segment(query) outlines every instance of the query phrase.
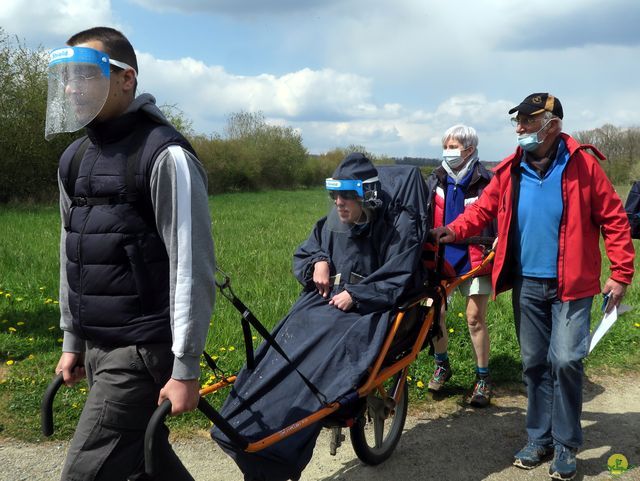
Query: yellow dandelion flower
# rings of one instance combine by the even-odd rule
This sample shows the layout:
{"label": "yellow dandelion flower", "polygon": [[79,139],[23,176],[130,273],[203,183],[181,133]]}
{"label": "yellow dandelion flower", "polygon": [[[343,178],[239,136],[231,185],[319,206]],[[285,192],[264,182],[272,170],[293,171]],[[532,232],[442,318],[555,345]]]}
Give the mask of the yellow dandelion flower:
{"label": "yellow dandelion flower", "polygon": [[462,312],[459,312],[458,314],[458,318],[463,318],[464,316]]}
{"label": "yellow dandelion flower", "polygon": [[27,359],[31,360],[35,359],[35,356],[32,354],[30,354]]}
{"label": "yellow dandelion flower", "polygon": [[63,341],[63,339],[62,338],[58,338],[57,341],[58,343],[62,343]]}
{"label": "yellow dandelion flower", "polygon": [[411,382],[412,379],[411,376],[407,376],[406,378],[407,382]]}
{"label": "yellow dandelion flower", "polygon": [[53,302],[54,305],[58,305],[59,303],[59,301],[55,300]]}
{"label": "yellow dandelion flower", "polygon": [[228,350],[232,352],[233,351],[235,351],[235,347],[233,346],[229,346]]}
{"label": "yellow dandelion flower", "polygon": [[53,299],[49,298],[47,298],[44,302],[45,304],[49,304],[53,302]]}
{"label": "yellow dandelion flower", "polygon": [[418,380],[416,384],[416,386],[420,389],[424,388],[424,383],[420,380]]}
{"label": "yellow dandelion flower", "polygon": [[634,323],[634,326],[638,328],[640,328],[640,323],[636,323],[638,322]]}
{"label": "yellow dandelion flower", "polygon": [[73,403],[72,406],[75,410],[76,409],[78,408],[78,404],[77,403]]}
{"label": "yellow dandelion flower", "polygon": [[16,323],[18,324],[16,325],[21,326],[25,324],[25,323],[24,321],[20,321]]}
{"label": "yellow dandelion flower", "polygon": [[28,340],[29,342],[33,342],[34,340],[34,338],[33,337],[29,337]]}
{"label": "yellow dandelion flower", "polygon": [[12,297],[10,293],[5,293],[5,298],[9,299],[10,298]]}
{"label": "yellow dandelion flower", "polygon": [[220,346],[219,351],[223,352],[227,350],[226,349],[225,347],[221,347]]}
{"label": "yellow dandelion flower", "polygon": [[45,289],[45,287],[39,287],[40,292],[41,291],[44,291]]}
{"label": "yellow dandelion flower", "polygon": [[10,366],[14,364],[14,360],[10,360],[12,359],[6,361],[6,365]]}
{"label": "yellow dandelion flower", "polygon": [[15,332],[18,330],[14,327],[12,326],[8,328],[8,331],[11,332]]}
{"label": "yellow dandelion flower", "polygon": [[219,356],[212,356],[212,358],[214,361],[219,359]]}
{"label": "yellow dandelion flower", "polygon": [[82,394],[86,394],[87,393],[87,389],[85,388],[80,388],[79,390]]}
{"label": "yellow dandelion flower", "polygon": [[448,331],[449,333],[453,333],[454,331],[454,329],[453,328],[449,328]]}
{"label": "yellow dandelion flower", "polygon": [[257,337],[256,336],[252,336],[252,340],[257,340]]}
{"label": "yellow dandelion flower", "polygon": [[4,294],[4,293],[1,289],[0,291],[0,295]]}
{"label": "yellow dandelion flower", "polygon": [[23,301],[23,297],[18,297],[17,296],[16,301],[19,302]]}

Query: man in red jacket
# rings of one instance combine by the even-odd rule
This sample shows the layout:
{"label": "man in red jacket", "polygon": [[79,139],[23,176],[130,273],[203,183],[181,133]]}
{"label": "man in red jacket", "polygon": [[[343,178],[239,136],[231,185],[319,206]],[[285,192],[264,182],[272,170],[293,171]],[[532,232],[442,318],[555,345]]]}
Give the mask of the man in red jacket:
{"label": "man in red jacket", "polygon": [[[478,200],[453,222],[433,231],[441,242],[451,242],[478,234],[492,219],[497,218],[498,239],[492,277],[494,295],[511,288],[516,329],[521,350],[524,382],[527,386],[528,402],[526,423],[528,442],[515,456],[514,465],[531,470],[553,455],[549,473],[553,479],[570,480],[576,475],[576,453],[583,440],[580,422],[582,406],[583,369],[582,359],[588,354],[590,319],[593,296],[601,292],[608,297],[607,312],[619,304],[634,273],[634,250],[623,204],[592,152],[602,161],[605,157],[591,145],[582,145],[562,131],[563,110],[559,100],[549,93],[534,93],[508,112],[518,114],[511,120],[516,128],[518,146],[515,153],[503,160],[495,169],[495,175]],[[600,291],[601,255],[599,248],[600,232],[612,267],[609,277]]]}

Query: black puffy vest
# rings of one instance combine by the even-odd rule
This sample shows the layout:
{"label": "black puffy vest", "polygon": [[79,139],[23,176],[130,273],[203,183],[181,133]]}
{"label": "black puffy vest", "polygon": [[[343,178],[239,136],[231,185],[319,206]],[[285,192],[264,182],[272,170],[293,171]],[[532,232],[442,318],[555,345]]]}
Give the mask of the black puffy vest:
{"label": "black puffy vest", "polygon": [[[166,248],[157,231],[150,195],[150,178],[153,166],[159,153],[170,145],[180,145],[193,152],[186,139],[172,127],[156,123],[141,112],[134,112],[100,124],[87,131],[91,140],[79,166],[74,187],[70,188],[70,169],[73,157],[82,141],[76,141],[65,151],[60,160],[60,176],[67,192],[73,193],[74,204],[64,222],[66,231],[66,267],[69,289],[69,305],[73,318],[74,331],[79,337],[104,345],[113,346],[143,343],[171,342],[169,278],[169,261]],[[127,178],[135,185],[135,192],[130,192],[134,186],[127,187]],[[127,174],[128,162],[134,171]]]}

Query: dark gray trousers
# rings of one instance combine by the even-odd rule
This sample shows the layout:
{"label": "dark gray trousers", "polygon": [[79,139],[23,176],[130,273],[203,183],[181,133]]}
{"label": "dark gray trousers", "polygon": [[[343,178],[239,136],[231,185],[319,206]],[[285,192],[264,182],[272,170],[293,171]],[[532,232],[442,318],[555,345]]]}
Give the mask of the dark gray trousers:
{"label": "dark gray trousers", "polygon": [[[157,405],[159,391],[170,377],[174,357],[168,343],[108,348],[87,344],[85,364],[90,390],[67,455],[62,475],[62,481],[135,481],[152,480],[144,471],[144,435],[147,424]],[[159,451],[157,456],[161,463],[160,475],[154,479],[160,481],[194,481],[174,452],[168,441],[169,430],[163,426],[164,432],[157,444]]]}

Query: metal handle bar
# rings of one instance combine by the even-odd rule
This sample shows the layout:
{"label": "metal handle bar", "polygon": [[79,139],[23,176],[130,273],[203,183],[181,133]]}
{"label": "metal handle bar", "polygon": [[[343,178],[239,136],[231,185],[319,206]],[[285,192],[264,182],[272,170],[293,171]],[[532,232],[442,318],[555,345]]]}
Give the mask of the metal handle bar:
{"label": "metal handle bar", "polygon": [[456,240],[450,244],[454,245],[456,244],[461,245],[469,245],[474,244],[486,246],[491,247],[496,238],[489,236],[473,236],[460,240]]}

